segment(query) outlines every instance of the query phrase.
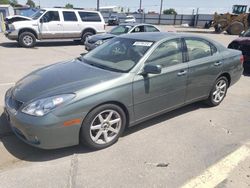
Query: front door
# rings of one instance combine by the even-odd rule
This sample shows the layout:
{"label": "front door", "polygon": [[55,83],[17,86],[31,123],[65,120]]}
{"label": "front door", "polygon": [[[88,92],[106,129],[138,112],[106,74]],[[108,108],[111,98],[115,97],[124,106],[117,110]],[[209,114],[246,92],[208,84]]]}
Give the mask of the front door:
{"label": "front door", "polygon": [[134,107],[134,111],[136,120],[138,121],[150,116],[184,104],[185,100],[188,70],[187,64],[183,62],[183,55],[182,51],[183,47],[181,39],[173,39],[162,43],[157,47],[146,61],[145,64],[147,63],[162,66],[162,72],[159,74],[149,74],[145,76],[140,75],[136,75],[134,79],[133,85]]}
{"label": "front door", "polygon": [[58,11],[47,11],[42,17],[40,20],[39,27],[40,34],[42,39],[53,39],[62,38],[63,36],[63,26],[60,18],[59,13]]}

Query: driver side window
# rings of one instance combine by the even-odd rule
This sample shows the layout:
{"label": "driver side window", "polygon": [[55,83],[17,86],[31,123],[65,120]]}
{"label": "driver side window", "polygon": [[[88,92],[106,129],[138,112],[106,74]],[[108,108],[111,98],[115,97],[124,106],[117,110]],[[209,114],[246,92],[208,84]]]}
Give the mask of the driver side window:
{"label": "driver side window", "polygon": [[44,22],[56,21],[60,21],[60,19],[58,11],[49,11],[47,12],[46,12],[44,16],[42,18]]}
{"label": "driver side window", "polygon": [[165,67],[167,67],[182,63],[183,61],[181,40],[179,39],[176,39],[172,40],[164,42],[158,46],[147,60],[146,63],[152,64],[155,65],[160,65],[164,68]]}

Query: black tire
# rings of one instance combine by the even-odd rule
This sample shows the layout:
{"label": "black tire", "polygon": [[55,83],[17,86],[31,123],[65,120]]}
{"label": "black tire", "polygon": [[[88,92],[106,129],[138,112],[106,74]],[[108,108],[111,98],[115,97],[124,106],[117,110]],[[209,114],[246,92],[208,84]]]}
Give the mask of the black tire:
{"label": "black tire", "polygon": [[[215,82],[211,91],[207,100],[204,102],[208,103],[206,104],[212,107],[219,105],[223,100],[225,97],[227,93],[228,85],[229,87],[228,79],[226,77],[222,76],[218,78]],[[215,93],[217,88],[215,87],[221,82],[222,82],[226,84],[224,92],[224,95],[220,97],[223,97],[218,101],[217,102],[215,98],[214,100],[214,93]]]}
{"label": "black tire", "polygon": [[239,35],[244,29],[244,24],[240,22],[236,21],[232,23],[227,30],[228,34],[233,35]]}
{"label": "black tire", "polygon": [[87,31],[83,33],[81,39],[81,43],[84,44],[87,37],[95,34],[93,33],[95,32],[89,31]]}
{"label": "black tire", "polygon": [[34,34],[30,32],[22,32],[19,36],[18,41],[19,45],[26,48],[31,48],[35,46],[36,42],[36,38]]}
{"label": "black tire", "polygon": [[[119,138],[123,132],[125,128],[127,119],[126,118],[125,112],[119,106],[112,104],[106,104],[99,106],[90,112],[85,118],[81,128],[80,135],[80,142],[90,148],[96,150],[103,149],[110,146],[116,142]],[[91,126],[93,127],[92,125],[96,120],[99,114],[101,114],[106,111],[110,111],[108,110],[114,111],[118,113],[121,120],[119,124],[119,130],[111,141],[106,143],[95,143],[103,138],[104,141],[104,133],[101,133],[101,136],[97,137],[99,138],[96,142],[92,140],[93,136],[93,131],[97,131],[95,132],[94,133],[96,137],[98,133],[98,131],[101,131],[101,129],[91,131]],[[105,131],[109,132],[112,136],[112,133],[107,130]],[[103,125],[102,122],[101,125]]]}

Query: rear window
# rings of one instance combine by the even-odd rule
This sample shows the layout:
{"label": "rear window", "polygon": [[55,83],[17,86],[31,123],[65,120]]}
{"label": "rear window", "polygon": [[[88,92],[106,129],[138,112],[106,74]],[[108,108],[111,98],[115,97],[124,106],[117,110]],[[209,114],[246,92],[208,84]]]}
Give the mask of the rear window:
{"label": "rear window", "polygon": [[82,21],[85,22],[101,22],[101,19],[98,13],[90,12],[78,12]]}
{"label": "rear window", "polygon": [[63,11],[64,22],[65,21],[77,21],[77,16],[76,18],[75,12],[67,11]]}

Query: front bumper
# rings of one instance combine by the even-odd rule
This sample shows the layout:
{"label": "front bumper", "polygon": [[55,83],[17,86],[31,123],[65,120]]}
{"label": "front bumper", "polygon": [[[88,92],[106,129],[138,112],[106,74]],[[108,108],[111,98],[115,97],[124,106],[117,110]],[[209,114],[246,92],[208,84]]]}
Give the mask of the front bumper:
{"label": "front bumper", "polygon": [[[81,127],[82,121],[84,114],[77,114],[60,117],[53,114],[52,112],[46,115],[41,117],[37,117],[29,115],[22,113],[20,109],[16,111],[16,110],[9,107],[8,102],[9,98],[5,96],[5,113],[10,125],[12,130],[16,136],[26,143],[33,146],[44,149],[53,149],[71,146],[79,144],[79,132]],[[76,118],[81,120],[81,122],[74,124],[70,126],[65,126],[65,122]]]}
{"label": "front bumper", "polygon": [[16,30],[8,30],[4,32],[5,36],[9,39],[12,40],[17,40],[18,38],[18,31]]}

